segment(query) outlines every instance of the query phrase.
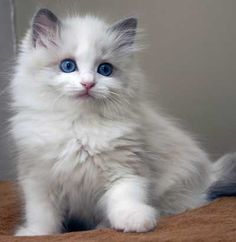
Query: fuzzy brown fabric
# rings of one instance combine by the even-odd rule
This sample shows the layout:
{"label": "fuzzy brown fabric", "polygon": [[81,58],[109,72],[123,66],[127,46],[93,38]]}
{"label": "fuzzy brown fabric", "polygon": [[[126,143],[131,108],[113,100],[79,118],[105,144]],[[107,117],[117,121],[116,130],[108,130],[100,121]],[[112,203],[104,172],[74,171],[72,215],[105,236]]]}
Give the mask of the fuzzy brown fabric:
{"label": "fuzzy brown fabric", "polygon": [[20,219],[20,205],[19,200],[16,195],[15,188],[12,182],[0,182],[0,242],[60,242],[58,241],[67,242],[102,242],[119,242],[123,241],[132,242],[168,242],[172,241],[177,242],[187,241],[188,242],[202,241],[213,242],[218,241],[231,242],[236,241],[236,198],[223,198],[203,207],[177,215],[163,218],[159,221],[158,226],[155,231],[144,233],[125,233],[119,232],[109,229],[95,230],[83,232],[76,232],[50,236],[28,237],[13,237],[12,234],[16,225]]}

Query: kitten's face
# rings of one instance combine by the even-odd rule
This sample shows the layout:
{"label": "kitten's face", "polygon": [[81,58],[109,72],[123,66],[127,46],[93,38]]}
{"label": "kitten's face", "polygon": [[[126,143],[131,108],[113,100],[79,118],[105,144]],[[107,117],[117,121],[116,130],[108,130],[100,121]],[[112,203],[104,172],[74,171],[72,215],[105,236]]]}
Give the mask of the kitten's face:
{"label": "kitten's face", "polygon": [[135,66],[132,55],[136,48],[134,41],[136,30],[137,21],[133,18],[123,20],[111,26],[94,17],[74,18],[66,19],[61,22],[49,10],[41,9],[36,15],[33,21],[31,44],[32,46],[28,61],[33,60],[31,68],[34,74],[34,78],[40,90],[50,92],[55,95],[55,98],[65,98],[81,102],[85,101],[94,102],[105,102],[118,103],[130,96],[134,94],[137,84],[135,78]]}
{"label": "kitten's face", "polygon": [[82,100],[90,98],[104,99],[105,97],[109,97],[111,93],[120,93],[127,83],[124,83],[125,73],[121,72],[127,68],[124,64],[129,65],[126,58],[117,58],[116,54],[111,52],[113,47],[112,38],[108,31],[108,27],[96,19],[87,18],[85,19],[71,19],[64,23],[64,28],[61,29],[61,37],[58,44],[56,57],[53,53],[51,57],[54,64],[53,69],[54,77],[49,84],[54,86],[61,94]]}

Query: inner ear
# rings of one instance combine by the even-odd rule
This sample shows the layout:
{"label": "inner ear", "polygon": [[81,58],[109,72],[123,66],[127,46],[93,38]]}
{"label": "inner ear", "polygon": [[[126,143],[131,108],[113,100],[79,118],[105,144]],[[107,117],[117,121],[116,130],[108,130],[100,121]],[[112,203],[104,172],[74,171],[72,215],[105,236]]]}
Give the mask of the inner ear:
{"label": "inner ear", "polygon": [[59,33],[60,27],[60,22],[56,15],[49,10],[47,9],[40,9],[35,15],[33,19],[32,28],[32,36],[33,46],[36,47],[39,45],[48,48],[48,44],[52,43],[55,44],[56,39]]}

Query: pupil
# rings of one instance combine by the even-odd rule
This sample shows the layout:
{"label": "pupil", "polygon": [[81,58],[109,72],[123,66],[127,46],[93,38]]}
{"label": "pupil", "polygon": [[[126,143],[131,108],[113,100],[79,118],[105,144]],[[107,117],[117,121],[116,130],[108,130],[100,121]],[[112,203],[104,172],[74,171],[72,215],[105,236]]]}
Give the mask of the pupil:
{"label": "pupil", "polygon": [[103,66],[103,69],[106,74],[109,73],[109,69],[110,70],[108,66]]}

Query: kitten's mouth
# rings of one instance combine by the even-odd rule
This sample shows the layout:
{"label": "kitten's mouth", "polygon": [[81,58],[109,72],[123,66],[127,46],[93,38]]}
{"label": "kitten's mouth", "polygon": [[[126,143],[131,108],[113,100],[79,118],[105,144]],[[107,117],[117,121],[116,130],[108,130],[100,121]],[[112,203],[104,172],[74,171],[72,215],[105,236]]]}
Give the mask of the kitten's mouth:
{"label": "kitten's mouth", "polygon": [[82,99],[87,98],[93,97],[89,91],[87,89],[85,92],[77,94],[75,97],[78,98],[84,98]]}

